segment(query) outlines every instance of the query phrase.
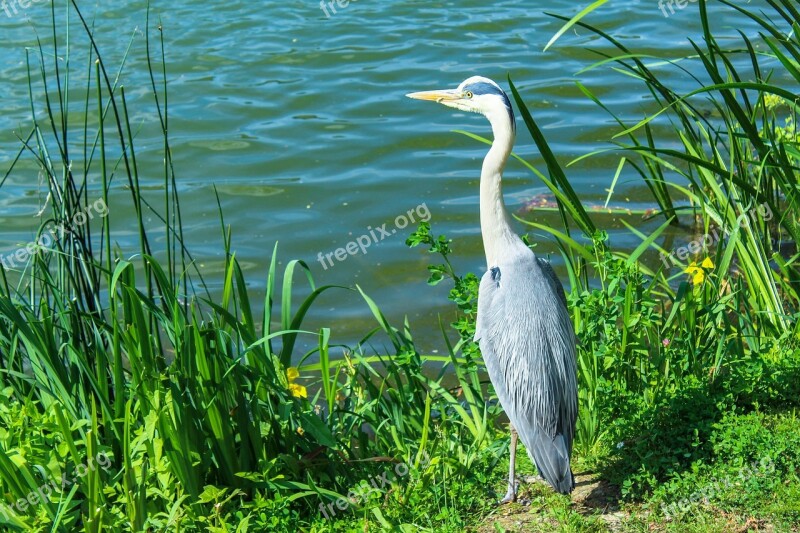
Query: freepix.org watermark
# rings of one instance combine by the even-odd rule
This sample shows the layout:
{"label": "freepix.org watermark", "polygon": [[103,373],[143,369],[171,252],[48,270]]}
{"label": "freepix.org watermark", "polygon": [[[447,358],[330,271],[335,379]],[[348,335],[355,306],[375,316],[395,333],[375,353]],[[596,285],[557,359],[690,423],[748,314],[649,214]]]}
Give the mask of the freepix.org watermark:
{"label": "freepix.org watermark", "polygon": [[667,519],[675,518],[689,511],[692,507],[700,502],[707,503],[720,494],[742,485],[752,478],[771,476],[775,471],[775,465],[770,457],[764,457],[759,461],[744,466],[735,477],[728,475],[722,479],[712,478],[711,482],[679,501],[670,504],[662,503],[661,510]]}
{"label": "freepix.org watermark", "polygon": [[102,218],[108,215],[108,207],[103,198],[97,200],[92,204],[88,204],[84,210],[76,213],[70,221],[56,225],[41,234],[37,241],[33,241],[10,252],[0,254],[0,264],[6,270],[18,268],[25,265],[28,260],[33,258],[39,253],[50,248],[58,239],[62,239],[74,228],[82,226],[97,215]]}
{"label": "freepix.org watermark", "polygon": [[[405,463],[398,463],[391,469],[384,471],[381,475],[373,476],[361,481],[349,491],[346,498],[339,497],[335,502],[320,503],[319,510],[326,519],[331,519],[337,515],[335,508],[344,513],[350,506],[357,506],[367,502],[372,494],[381,494],[387,491],[393,483],[407,476],[414,468]],[[423,451],[417,471],[425,469],[431,462],[429,454]]]}
{"label": "freepix.org watermark", "polygon": [[[683,246],[667,254],[661,253],[660,258],[666,269],[669,270],[673,264],[676,264],[675,257],[680,261],[685,261],[689,256],[696,255],[702,251],[707,250],[720,241],[723,236],[726,237],[730,234],[731,230],[727,230],[723,232],[720,228],[716,228],[709,232]],[[744,227],[749,220],[754,223],[759,218],[764,221],[770,221],[774,216],[772,211],[767,203],[763,203],[749,210],[746,216],[741,218],[739,226]]]}
{"label": "freepix.org watermark", "polygon": [[48,0],[0,0],[0,11],[4,12],[8,18],[12,18],[18,15],[21,9],[22,10],[28,9],[31,5],[39,3],[48,3]]}
{"label": "freepix.org watermark", "polygon": [[[658,5],[659,9],[662,11],[664,17],[669,17],[670,15],[675,14],[675,9],[676,7],[681,10],[687,7],[691,3],[695,3],[699,0],[659,0]],[[669,13],[666,11],[669,10]]]}
{"label": "freepix.org watermark", "polygon": [[348,257],[359,253],[366,254],[369,247],[382,241],[386,238],[397,233],[397,229],[403,229],[412,224],[419,222],[428,222],[432,216],[425,202],[423,203],[401,215],[397,216],[394,221],[394,228],[387,229],[388,222],[376,228],[368,226],[366,233],[349,242],[344,246],[326,254],[319,252],[317,259],[325,270],[334,265],[334,259],[341,263]]}
{"label": "freepix.org watermark", "polygon": [[[58,484],[54,478],[50,480],[29,493],[26,497],[20,498],[8,506],[13,511],[20,514],[25,514],[29,507],[35,506],[47,501],[50,495],[59,490],[63,493],[67,491],[71,485],[95,470],[99,466],[104,470],[108,470],[112,463],[110,458],[105,453],[101,452],[94,457],[89,457],[86,463],[77,465],[75,469],[75,475],[72,479],[64,475]],[[0,506],[0,511],[6,519],[10,518],[7,510],[2,506]]]}
{"label": "freepix.org watermark", "polygon": [[355,0],[320,0],[320,8],[325,14],[328,19],[333,15],[337,14],[336,6],[342,9],[347,8],[350,4],[351,1],[357,1]]}

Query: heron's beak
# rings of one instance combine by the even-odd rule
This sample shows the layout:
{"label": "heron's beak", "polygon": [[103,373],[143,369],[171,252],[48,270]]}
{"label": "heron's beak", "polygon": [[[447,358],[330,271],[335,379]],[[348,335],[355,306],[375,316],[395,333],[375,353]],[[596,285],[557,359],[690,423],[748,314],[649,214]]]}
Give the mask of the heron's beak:
{"label": "heron's beak", "polygon": [[444,104],[461,99],[462,95],[456,90],[436,90],[432,91],[425,91],[406,94],[407,97],[414,99],[432,101]]}

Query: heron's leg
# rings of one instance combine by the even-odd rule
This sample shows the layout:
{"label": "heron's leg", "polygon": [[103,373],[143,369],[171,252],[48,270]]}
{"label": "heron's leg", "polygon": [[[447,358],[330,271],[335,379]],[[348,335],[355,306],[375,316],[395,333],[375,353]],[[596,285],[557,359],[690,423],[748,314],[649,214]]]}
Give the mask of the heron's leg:
{"label": "heron's leg", "polygon": [[501,500],[500,504],[508,503],[516,501],[516,488],[515,469],[516,451],[518,436],[517,432],[512,425],[510,428],[511,433],[510,454],[510,460],[508,484],[508,488],[505,497]]}

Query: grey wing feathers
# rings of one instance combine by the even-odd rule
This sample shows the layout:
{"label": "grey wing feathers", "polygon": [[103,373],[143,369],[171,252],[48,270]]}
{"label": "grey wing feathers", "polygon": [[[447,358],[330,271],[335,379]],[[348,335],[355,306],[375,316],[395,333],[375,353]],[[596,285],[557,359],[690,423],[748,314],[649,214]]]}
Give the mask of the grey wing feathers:
{"label": "grey wing feathers", "polygon": [[564,305],[565,309],[568,309],[565,292],[562,284],[556,275],[550,263],[550,262],[538,257],[536,259],[540,267],[546,276],[550,281],[557,294]]}
{"label": "grey wing feathers", "polygon": [[502,406],[542,475],[558,492],[567,493],[575,487],[569,460],[571,453],[577,409],[575,339],[563,289],[549,264],[540,260],[534,260],[532,254],[499,266],[499,276],[490,271],[483,276],[480,284],[476,334],[489,375]]}

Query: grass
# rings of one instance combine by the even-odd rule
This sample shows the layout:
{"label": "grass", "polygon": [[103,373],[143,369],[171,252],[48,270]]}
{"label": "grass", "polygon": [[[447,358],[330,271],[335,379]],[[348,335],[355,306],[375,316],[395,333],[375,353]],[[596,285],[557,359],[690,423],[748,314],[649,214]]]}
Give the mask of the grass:
{"label": "grass", "polygon": [[[473,338],[478,279],[452,269],[450,241],[423,223],[407,242],[431,251],[430,283],[452,283],[450,297],[459,319],[442,327],[443,357],[419,353],[409,324],[390,325],[375,301],[358,289],[316,285],[303,261],[290,261],[279,271],[277,244],[260,295],[249,290],[220,208],[220,245],[225,251],[221,296],[212,299],[183,239],[181,210],[171,155],[163,42],[146,33],[151,96],[149,114],[158,117],[163,139],[163,197],[142,190],[126,93],[102,55],[92,29],[74,0],[65,5],[63,27],[53,6],[53,40],[28,57],[32,127],[2,182],[29,161],[45,174],[48,196],[37,243],[0,282],[0,524],[8,531],[401,531],[608,530],[723,531],[764,526],[797,531],[800,472],[797,223],[798,136],[796,126],[800,15],[789,0],[772,0],[770,17],[721,2],[764,28],[757,42],[743,35],[738,47],[721,48],[701,0],[704,39],[678,69],[692,62],[709,80],[685,95],[666,87],[649,61],[583,20],[601,1],[566,22],[595,33],[611,46],[591,68],[611,68],[640,80],[654,107],[638,123],[626,123],[581,84],[585,95],[610,112],[621,128],[612,147],[646,182],[658,207],[649,236],[630,226],[643,242],[633,252],[616,251],[570,185],[571,165],[561,165],[512,82],[512,94],[547,169],[522,161],[553,192],[564,227],[525,224],[558,240],[567,269],[570,307],[579,338],[580,408],[575,461],[580,486],[571,500],[535,483],[523,486],[531,506],[493,506],[504,487],[508,440]],[[355,346],[337,346],[332,330],[304,331],[304,317],[322,293],[357,289],[376,322]],[[687,260],[667,251],[662,235],[677,223],[727,235]],[[113,204],[128,193],[136,214],[134,241],[117,241]],[[300,335],[317,346],[304,354],[297,348]],[[298,298],[297,283],[309,284],[308,297]],[[520,471],[534,473],[525,458]],[[675,265],[667,269],[658,252]]]}

